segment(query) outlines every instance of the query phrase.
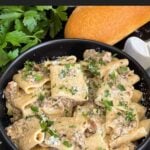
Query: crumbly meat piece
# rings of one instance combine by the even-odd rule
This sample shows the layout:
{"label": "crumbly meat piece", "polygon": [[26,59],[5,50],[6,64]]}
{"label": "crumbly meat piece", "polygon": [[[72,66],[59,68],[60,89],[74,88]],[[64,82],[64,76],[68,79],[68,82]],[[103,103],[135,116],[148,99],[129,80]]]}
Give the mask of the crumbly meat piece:
{"label": "crumbly meat piece", "polygon": [[59,117],[66,116],[70,116],[72,115],[72,111],[74,104],[72,100],[70,99],[60,97],[56,99],[57,98],[52,98],[52,97],[49,99],[47,99],[42,102],[40,106],[40,107],[44,113],[48,115],[49,116],[54,116]]}
{"label": "crumbly meat piece", "polygon": [[14,124],[6,128],[7,135],[12,138],[11,139],[17,146],[17,140],[22,137],[23,137],[26,131],[27,131],[26,120],[22,119],[21,119],[18,121],[14,122]]}
{"label": "crumbly meat piece", "polygon": [[9,102],[14,98],[15,98],[19,88],[16,82],[14,81],[10,81],[12,82],[9,82],[4,91],[4,95],[8,102],[9,100]]}
{"label": "crumbly meat piece", "polygon": [[111,62],[112,58],[112,54],[109,52],[105,52],[105,51],[101,53],[98,52],[94,49],[89,49],[85,50],[85,51],[83,55],[84,59],[86,60],[93,59],[98,62],[101,60],[105,62],[105,63],[110,62]]}
{"label": "crumbly meat piece", "polygon": [[12,123],[13,122],[21,118],[22,115],[20,110],[13,106],[13,100],[17,95],[19,88],[19,87],[15,81],[10,81],[12,82],[9,82],[4,91],[4,95],[6,99],[6,106],[8,110],[8,112],[6,112],[10,115],[13,115],[13,118],[11,118]]}

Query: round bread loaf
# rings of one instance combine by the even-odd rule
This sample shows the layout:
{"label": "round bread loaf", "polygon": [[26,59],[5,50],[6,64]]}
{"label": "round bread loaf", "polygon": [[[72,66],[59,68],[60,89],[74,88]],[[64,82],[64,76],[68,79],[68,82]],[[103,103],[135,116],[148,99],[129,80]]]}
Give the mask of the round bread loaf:
{"label": "round bread loaf", "polygon": [[69,19],[65,27],[65,38],[76,38],[89,39],[98,41],[106,43],[112,45],[116,43],[137,29],[146,23],[150,21],[150,6],[79,6],[75,8],[75,9],[69,18]]}

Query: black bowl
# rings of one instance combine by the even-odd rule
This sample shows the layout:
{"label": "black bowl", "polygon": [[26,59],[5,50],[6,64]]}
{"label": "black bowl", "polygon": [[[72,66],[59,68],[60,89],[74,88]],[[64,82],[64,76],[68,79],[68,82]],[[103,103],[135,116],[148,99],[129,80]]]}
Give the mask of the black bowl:
{"label": "black bowl", "polygon": [[[28,60],[32,60],[38,62],[39,62],[47,58],[54,59],[58,56],[71,55],[76,55],[78,59],[82,59],[82,56],[85,49],[96,49],[97,51],[106,50],[112,52],[113,54],[117,54],[118,59],[119,58],[128,58],[129,62],[130,62],[129,65],[131,69],[135,70],[135,73],[139,75],[141,79],[141,81],[136,84],[135,87],[140,90],[144,93],[143,100],[142,98],[141,103],[149,109],[150,107],[150,79],[147,74],[141,66],[131,57],[125,53],[118,49],[108,45],[101,43],[93,41],[77,39],[62,39],[58,40],[51,41],[44,43],[32,48],[21,55],[12,63],[10,65],[4,73],[0,79],[0,131],[10,149],[16,149],[15,145],[11,142],[10,138],[6,136],[5,130],[4,128],[10,124],[9,117],[6,113],[5,100],[3,97],[3,91],[6,86],[8,82],[12,80],[12,76],[20,69],[22,68],[25,61]],[[150,141],[149,137],[143,139],[138,141],[138,144],[137,149],[146,149],[147,146]],[[147,110],[146,116],[150,119],[150,114]]]}

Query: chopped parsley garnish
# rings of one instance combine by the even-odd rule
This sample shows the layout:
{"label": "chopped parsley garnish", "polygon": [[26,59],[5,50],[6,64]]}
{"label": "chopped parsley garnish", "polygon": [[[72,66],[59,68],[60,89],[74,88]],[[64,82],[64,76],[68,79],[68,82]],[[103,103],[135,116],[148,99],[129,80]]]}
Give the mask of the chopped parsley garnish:
{"label": "chopped parsley garnish", "polygon": [[47,131],[50,135],[56,137],[54,138],[59,137],[58,133],[56,131],[49,129]]}
{"label": "chopped parsley garnish", "polygon": [[106,97],[110,96],[110,94],[109,90],[105,90],[104,93],[104,97]]}
{"label": "chopped parsley garnish", "polygon": [[115,79],[116,81],[117,76],[115,71],[111,72],[109,75],[110,79],[114,81]]}
{"label": "chopped parsley garnish", "polygon": [[59,78],[61,79],[66,77],[67,73],[68,73],[67,70],[62,69],[59,74]]}
{"label": "chopped parsley garnish", "polygon": [[39,110],[37,106],[31,106],[31,110],[35,113],[37,113]]}
{"label": "chopped parsley garnish", "polygon": [[122,107],[127,108],[128,107],[126,102],[122,101],[119,101],[119,106],[124,106]]}
{"label": "chopped parsley garnish", "polygon": [[65,145],[67,147],[72,147],[72,145],[69,141],[65,140],[64,142],[63,140],[63,145]]}
{"label": "chopped parsley garnish", "polygon": [[45,95],[41,93],[38,95],[38,99],[39,101],[43,101],[45,97]]}
{"label": "chopped parsley garnish", "polygon": [[71,66],[73,66],[73,64],[65,64],[64,67],[65,68],[61,70],[58,76],[59,76],[60,79],[65,78],[68,74],[70,70]]}
{"label": "chopped parsley garnish", "polygon": [[103,99],[102,102],[104,106],[107,111],[111,111],[113,104],[113,102],[107,99]]}
{"label": "chopped parsley garnish", "polygon": [[23,72],[23,78],[26,79],[28,79],[26,78],[30,75],[32,75],[35,81],[39,81],[42,80],[42,75],[38,73],[35,71],[34,72],[34,68],[35,62],[31,61],[26,61],[24,65]]}
{"label": "chopped parsley garnish", "polygon": [[74,65],[72,64],[65,64],[65,68],[68,70]]}
{"label": "chopped parsley garnish", "polygon": [[33,61],[26,61],[24,64],[24,70],[27,71],[31,71],[33,69],[34,63]]}
{"label": "chopped parsley garnish", "polygon": [[100,66],[101,65],[106,65],[106,64],[101,58],[99,61]]}
{"label": "chopped parsley garnish", "polygon": [[75,87],[71,87],[69,90],[72,95],[75,95],[78,91],[79,90]]}
{"label": "chopped parsley garnish", "polygon": [[41,121],[40,125],[43,131],[47,131],[48,129],[48,127],[52,126],[54,123],[54,121],[47,120],[45,121]]}
{"label": "chopped parsley garnish", "polygon": [[54,124],[54,121],[49,120],[43,121],[43,119],[40,123],[40,125],[42,129],[43,132],[47,132],[48,133],[52,136],[57,137],[59,137],[58,133],[55,131],[49,128],[50,127]]}
{"label": "chopped parsley garnish", "polygon": [[130,110],[126,111],[125,116],[125,120],[129,122],[134,121],[136,116],[133,111],[133,109],[128,109]]}
{"label": "chopped parsley garnish", "polygon": [[32,61],[27,61],[24,63],[23,74],[23,78],[26,79],[28,75],[31,75],[33,70],[33,67],[35,63]]}
{"label": "chopped parsley garnish", "polygon": [[38,74],[34,74],[34,77],[35,81],[39,81],[42,80],[42,75]]}
{"label": "chopped parsley garnish", "polygon": [[122,66],[116,70],[119,72],[117,73],[121,74],[126,73],[128,71],[128,67],[124,66]]}
{"label": "chopped parsley garnish", "polygon": [[[119,106],[123,106],[126,110],[125,111],[125,120],[129,122],[133,121],[134,119],[135,121],[135,116],[136,116],[133,111],[134,110],[128,107],[126,102],[122,101],[120,101],[119,104]],[[117,114],[119,115],[118,112]]]}
{"label": "chopped parsley garnish", "polygon": [[125,91],[126,90],[124,86],[125,85],[119,84],[118,83],[117,88],[121,91]]}
{"label": "chopped parsley garnish", "polygon": [[99,70],[98,65],[95,60],[90,59],[88,65],[88,69],[92,75],[100,75],[100,74]]}
{"label": "chopped parsley garnish", "polygon": [[78,91],[79,90],[75,87],[67,88],[67,87],[63,85],[59,87],[59,89],[64,90],[72,94],[73,95],[75,95]]}

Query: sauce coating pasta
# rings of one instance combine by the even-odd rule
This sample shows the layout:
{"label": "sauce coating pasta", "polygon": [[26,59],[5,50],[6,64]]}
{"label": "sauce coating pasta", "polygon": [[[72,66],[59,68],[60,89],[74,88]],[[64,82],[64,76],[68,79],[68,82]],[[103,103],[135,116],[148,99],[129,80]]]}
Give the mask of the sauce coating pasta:
{"label": "sauce coating pasta", "polygon": [[51,149],[62,150],[132,150],[136,149],[136,145],[133,142],[148,135],[150,128],[150,120],[145,117],[146,108],[139,103],[142,96],[142,92],[134,88],[134,84],[140,80],[139,76],[135,74],[128,66],[130,62],[126,59],[119,59],[106,51],[98,52],[93,49],[89,49],[84,51],[83,60],[77,61],[76,56],[66,56],[60,57],[55,60],[46,60],[39,64],[31,61],[26,61],[23,68],[14,75],[12,81],[9,82],[4,91],[4,93],[6,100],[6,106],[8,110],[8,114],[12,116],[11,120],[12,124],[6,128],[7,134],[15,144],[19,150],[47,150]]}

